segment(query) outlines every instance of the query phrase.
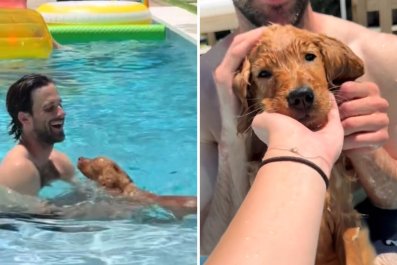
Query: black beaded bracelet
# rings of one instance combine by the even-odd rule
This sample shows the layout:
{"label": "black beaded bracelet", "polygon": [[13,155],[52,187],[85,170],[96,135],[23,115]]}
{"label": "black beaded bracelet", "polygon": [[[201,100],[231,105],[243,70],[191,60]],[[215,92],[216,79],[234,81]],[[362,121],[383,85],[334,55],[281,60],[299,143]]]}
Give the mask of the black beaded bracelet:
{"label": "black beaded bracelet", "polygon": [[325,183],[327,189],[329,185],[329,181],[327,176],[322,169],[312,162],[306,159],[298,157],[290,156],[281,156],[279,157],[274,157],[267,159],[263,160],[260,165],[260,167],[269,163],[274,162],[285,161],[289,161],[301,163],[313,168],[313,169],[317,171],[323,179]]}

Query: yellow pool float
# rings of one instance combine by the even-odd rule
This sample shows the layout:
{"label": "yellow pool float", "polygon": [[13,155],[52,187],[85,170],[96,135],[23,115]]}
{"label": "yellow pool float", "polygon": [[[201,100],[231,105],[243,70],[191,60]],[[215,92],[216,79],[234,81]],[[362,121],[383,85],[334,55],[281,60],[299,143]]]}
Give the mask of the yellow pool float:
{"label": "yellow pool float", "polygon": [[24,9],[0,8],[0,59],[25,58],[48,58],[52,51],[52,38],[42,17],[36,11],[28,9]]}
{"label": "yellow pool float", "polygon": [[48,25],[80,24],[149,24],[152,22],[151,15],[147,6],[141,3],[128,1],[69,1],[65,2],[52,2],[41,5],[37,10],[44,18]]}

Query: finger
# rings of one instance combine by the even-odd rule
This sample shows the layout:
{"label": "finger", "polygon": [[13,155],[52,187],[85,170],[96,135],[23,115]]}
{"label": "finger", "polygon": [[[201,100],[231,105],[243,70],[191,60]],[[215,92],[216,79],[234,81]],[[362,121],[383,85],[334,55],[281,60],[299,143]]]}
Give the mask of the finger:
{"label": "finger", "polygon": [[342,121],[342,125],[344,129],[344,135],[347,136],[355,133],[362,132],[373,132],[387,127],[389,123],[389,120],[387,115],[383,113],[374,113],[370,115],[351,117],[346,119]]}
{"label": "finger", "polygon": [[353,99],[362,98],[372,95],[379,94],[379,89],[374,83],[368,82],[356,82],[350,81],[342,84],[337,94],[338,101],[345,101]]}
{"label": "finger", "polygon": [[254,117],[254,118],[252,122],[252,128],[263,128],[267,129],[270,121],[272,120],[272,115],[273,117],[274,113],[263,112],[258,114]]}
{"label": "finger", "polygon": [[233,39],[233,44],[236,45],[237,45],[243,42],[249,41],[253,39],[256,39],[263,34],[263,31],[266,30],[266,27],[260,27],[255,29],[235,35]]}
{"label": "finger", "polygon": [[388,139],[388,134],[387,130],[383,130],[379,131],[366,133],[361,133],[355,134],[345,137],[344,142],[343,150],[349,150],[366,148],[367,149],[375,149],[383,145]]}
{"label": "finger", "polygon": [[389,106],[388,101],[380,97],[365,97],[365,98],[348,101],[344,102],[339,106],[339,110],[342,121],[343,120],[348,117],[366,115],[376,112],[386,112]]}
{"label": "finger", "polygon": [[295,119],[289,116],[283,114],[277,113],[262,112],[262,113],[256,115],[252,123],[252,127],[262,128],[275,130],[285,130],[287,125],[288,126],[292,126],[306,128],[305,126]]}
{"label": "finger", "polygon": [[274,113],[262,112],[254,117],[253,121],[251,125],[252,129],[259,138],[266,143],[268,143],[268,136],[273,133],[282,132],[286,131],[286,127],[293,128],[300,128],[298,127],[306,128],[296,120],[288,116],[278,113]]}
{"label": "finger", "polygon": [[239,67],[244,58],[246,57],[249,52],[254,46],[262,35],[264,28],[260,28],[241,34],[235,37],[222,62],[220,66],[224,67],[231,72],[235,72]]}
{"label": "finger", "polygon": [[260,139],[265,143],[268,144],[269,135],[268,126],[271,118],[271,114],[266,112],[264,112],[255,116],[252,122],[251,126],[254,132],[258,137]]}

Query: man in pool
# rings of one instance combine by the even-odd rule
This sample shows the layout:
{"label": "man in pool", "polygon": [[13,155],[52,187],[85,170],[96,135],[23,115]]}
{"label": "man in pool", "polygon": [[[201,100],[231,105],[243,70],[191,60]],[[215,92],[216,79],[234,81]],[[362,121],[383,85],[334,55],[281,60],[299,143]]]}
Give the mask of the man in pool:
{"label": "man in pool", "polygon": [[[201,116],[200,131],[201,177],[201,227],[203,227],[208,211],[218,172],[218,154],[222,125],[215,79],[221,84],[227,84],[230,90],[233,76],[242,61],[260,37],[263,29],[252,29],[272,23],[291,24],[318,33],[323,33],[340,40],[349,46],[365,62],[365,75],[356,82],[349,82],[341,85],[338,97],[345,100],[339,107],[345,132],[344,150],[358,170],[358,176],[361,186],[355,193],[356,201],[361,202],[365,200],[374,213],[384,209],[394,210],[381,225],[375,220],[377,228],[387,227],[383,239],[397,240],[397,160],[397,105],[396,74],[394,70],[397,60],[395,49],[397,45],[397,37],[393,35],[378,33],[356,24],[342,19],[314,12],[311,7],[309,0],[233,0],[236,10],[240,28],[220,42],[201,58],[200,104]],[[383,252],[392,252],[397,250],[391,244],[389,249]],[[384,98],[388,99],[391,104],[388,109],[388,103]],[[212,233],[204,230],[203,233]],[[369,217],[374,218],[376,214]]]}
{"label": "man in pool", "polygon": [[7,187],[22,194],[37,195],[41,188],[54,180],[60,179],[71,182],[74,175],[74,168],[68,157],[64,154],[54,149],[54,144],[63,141],[65,137],[63,128],[66,115],[62,106],[62,102],[54,83],[49,77],[38,74],[32,74],[24,76],[9,87],[6,100],[7,109],[11,117],[9,134],[13,136],[18,143],[6,155],[0,165],[0,185]]}

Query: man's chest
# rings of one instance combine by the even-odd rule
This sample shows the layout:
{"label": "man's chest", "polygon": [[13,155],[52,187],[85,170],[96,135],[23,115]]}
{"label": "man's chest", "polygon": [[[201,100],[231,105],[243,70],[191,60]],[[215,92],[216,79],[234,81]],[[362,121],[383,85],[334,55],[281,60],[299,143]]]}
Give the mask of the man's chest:
{"label": "man's chest", "polygon": [[46,164],[42,166],[37,168],[38,170],[39,177],[40,181],[40,188],[47,185],[51,182],[55,180],[60,178],[61,175],[58,169],[54,163],[53,161],[49,160]]}

